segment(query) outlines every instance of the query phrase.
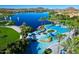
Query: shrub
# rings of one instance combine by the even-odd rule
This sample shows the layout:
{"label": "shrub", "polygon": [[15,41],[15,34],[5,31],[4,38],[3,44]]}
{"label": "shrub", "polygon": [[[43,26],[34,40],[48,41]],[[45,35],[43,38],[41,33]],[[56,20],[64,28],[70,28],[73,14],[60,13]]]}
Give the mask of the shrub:
{"label": "shrub", "polygon": [[53,51],[49,48],[45,50],[44,53],[45,54],[51,54],[52,52]]}

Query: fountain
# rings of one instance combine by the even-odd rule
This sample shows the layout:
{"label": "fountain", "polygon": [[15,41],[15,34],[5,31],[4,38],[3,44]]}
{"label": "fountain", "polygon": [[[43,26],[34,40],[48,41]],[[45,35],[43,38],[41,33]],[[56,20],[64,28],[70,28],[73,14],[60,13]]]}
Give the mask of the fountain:
{"label": "fountain", "polygon": [[10,21],[12,20],[11,16],[10,19],[9,17]]}
{"label": "fountain", "polygon": [[8,18],[4,17],[5,21],[6,21],[6,19]]}
{"label": "fountain", "polygon": [[18,22],[19,21],[19,17],[17,17]]}

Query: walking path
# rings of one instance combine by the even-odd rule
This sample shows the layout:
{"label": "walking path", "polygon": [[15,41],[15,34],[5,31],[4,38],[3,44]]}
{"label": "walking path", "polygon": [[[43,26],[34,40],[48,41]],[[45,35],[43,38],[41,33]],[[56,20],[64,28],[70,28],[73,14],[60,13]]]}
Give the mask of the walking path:
{"label": "walking path", "polygon": [[[21,30],[19,26],[4,26],[10,28],[11,28],[18,32],[19,33],[21,33]],[[20,35],[20,39],[22,39],[22,35]]]}
{"label": "walking path", "polygon": [[11,28],[18,32],[19,33],[21,33],[21,30],[19,26],[7,26],[5,27]]}
{"label": "walking path", "polygon": [[[54,55],[55,54],[59,54],[58,49],[59,44],[57,43],[59,42],[55,43],[54,43],[48,47],[46,47],[52,49]],[[60,44],[65,41],[72,37],[72,36],[74,32],[75,31],[70,31],[72,32],[67,32],[62,34],[66,34],[68,35],[64,38],[65,39],[61,41]],[[60,49],[59,50],[60,50],[64,47],[60,45]]]}

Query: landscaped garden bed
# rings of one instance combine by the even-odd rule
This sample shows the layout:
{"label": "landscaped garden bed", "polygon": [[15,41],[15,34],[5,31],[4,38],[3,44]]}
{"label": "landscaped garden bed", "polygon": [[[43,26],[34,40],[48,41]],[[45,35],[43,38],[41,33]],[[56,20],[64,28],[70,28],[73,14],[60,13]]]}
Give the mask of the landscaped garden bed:
{"label": "landscaped garden bed", "polygon": [[54,30],[48,30],[47,32],[49,33],[54,32],[56,31]]}

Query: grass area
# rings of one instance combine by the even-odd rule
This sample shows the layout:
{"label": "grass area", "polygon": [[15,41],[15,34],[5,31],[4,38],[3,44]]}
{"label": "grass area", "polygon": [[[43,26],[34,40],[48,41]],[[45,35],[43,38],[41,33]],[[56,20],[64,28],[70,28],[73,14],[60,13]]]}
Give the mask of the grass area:
{"label": "grass area", "polygon": [[0,50],[1,50],[7,47],[7,45],[12,43],[18,40],[20,36],[21,35],[14,30],[10,28],[2,27],[0,27]]}
{"label": "grass area", "polygon": [[47,32],[49,33],[54,32],[56,31],[54,30],[48,30]]}

